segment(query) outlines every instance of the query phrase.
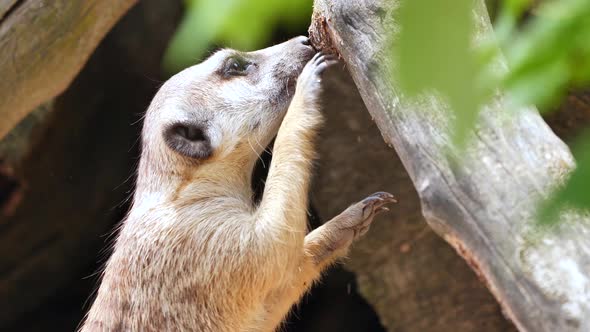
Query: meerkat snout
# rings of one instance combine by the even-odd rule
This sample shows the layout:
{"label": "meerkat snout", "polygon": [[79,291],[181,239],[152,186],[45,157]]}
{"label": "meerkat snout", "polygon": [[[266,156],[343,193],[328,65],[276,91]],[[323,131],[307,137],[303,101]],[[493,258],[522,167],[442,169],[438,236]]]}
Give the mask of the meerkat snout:
{"label": "meerkat snout", "polygon": [[[314,136],[322,120],[318,105],[322,72],[335,61],[331,57],[316,53],[306,37],[298,37],[284,43],[258,51],[242,52],[227,49],[217,52],[202,63],[187,69],[168,80],[156,95],[146,114],[142,135],[142,150],[132,208],[123,223],[95,300],[82,326],[82,331],[195,331],[212,332],[275,331],[291,308],[320,276],[322,270],[346,253],[352,242],[367,231],[375,215],[386,210],[385,204],[393,202],[393,195],[380,192],[352,205],[342,213],[307,235],[307,211],[312,161],[315,155]],[[251,176],[257,156],[276,135],[273,156],[260,204],[254,203]]]}

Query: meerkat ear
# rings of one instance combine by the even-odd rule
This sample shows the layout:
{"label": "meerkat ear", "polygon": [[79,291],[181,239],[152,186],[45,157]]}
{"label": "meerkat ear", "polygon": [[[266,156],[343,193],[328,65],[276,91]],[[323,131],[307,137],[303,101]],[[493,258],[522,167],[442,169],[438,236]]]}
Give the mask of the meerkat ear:
{"label": "meerkat ear", "polygon": [[203,128],[202,124],[189,122],[179,122],[168,126],[164,131],[164,139],[169,148],[187,157],[198,159],[205,159],[211,156],[212,152],[211,144],[209,139]]}

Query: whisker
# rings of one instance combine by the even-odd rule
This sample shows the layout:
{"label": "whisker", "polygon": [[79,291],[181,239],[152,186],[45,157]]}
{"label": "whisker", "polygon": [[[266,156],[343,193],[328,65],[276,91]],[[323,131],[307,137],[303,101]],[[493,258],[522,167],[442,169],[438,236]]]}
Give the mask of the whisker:
{"label": "whisker", "polygon": [[262,151],[270,154],[271,152],[268,146],[266,146],[266,147],[261,144],[255,136],[255,140],[259,147],[260,147],[264,150]]}
{"label": "whisker", "polygon": [[286,82],[285,87],[287,94],[288,97],[290,97],[289,89],[289,85],[290,77],[288,77]]}
{"label": "whisker", "polygon": [[250,139],[249,135],[248,137],[248,141],[249,145],[255,154],[256,154],[258,158],[261,162],[264,168],[266,168],[266,166],[264,162],[264,161],[261,156],[252,145]]}

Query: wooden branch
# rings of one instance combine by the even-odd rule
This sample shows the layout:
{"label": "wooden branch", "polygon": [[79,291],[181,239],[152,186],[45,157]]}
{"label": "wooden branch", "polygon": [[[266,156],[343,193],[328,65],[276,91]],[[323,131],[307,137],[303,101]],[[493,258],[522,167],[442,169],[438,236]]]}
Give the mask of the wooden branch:
{"label": "wooden branch", "polygon": [[137,0],[56,0],[52,1],[30,0],[0,0],[0,66],[0,120],[0,140],[27,114],[40,104],[61,93],[69,84],[82,67],[98,44],[119,18],[134,4]]}
{"label": "wooden branch", "polygon": [[[394,79],[384,73],[392,72],[391,56],[386,44],[397,30],[392,14],[400,1],[386,0],[316,0],[314,16],[310,33],[315,47],[337,51],[346,64],[370,113],[375,120],[386,142],[394,146],[413,182],[420,197],[424,216],[433,229],[461,254],[491,290],[507,315],[521,331],[590,331],[590,225],[588,217],[574,212],[562,215],[560,225],[549,229],[538,229],[533,218],[540,199],[546,196],[574,166],[574,161],[566,145],[556,137],[533,107],[508,114],[508,104],[500,94],[482,113],[468,149],[460,155],[449,154],[448,117],[445,104],[433,94],[418,100],[409,100],[399,93]],[[491,32],[491,26],[482,0],[478,2],[476,13],[480,33]],[[381,314],[397,308],[379,306],[375,301],[376,310]]]}
{"label": "wooden branch", "polygon": [[2,20],[6,14],[10,11],[11,7],[12,9],[17,1],[18,0],[0,0],[0,20]]}
{"label": "wooden branch", "polygon": [[[400,200],[389,212],[379,215],[372,225],[371,230],[356,243],[349,254],[349,259],[344,260],[346,270],[354,272],[358,286],[364,297],[370,300],[374,308],[380,308],[379,321],[391,331],[410,331],[511,332],[516,330],[512,324],[506,320],[494,298],[461,257],[427,225],[421,212],[420,201],[412,183],[401,162],[392,149],[385,144],[377,127],[367,112],[355,84],[342,66],[335,66],[326,72],[323,79],[324,90],[322,110],[326,121],[318,145],[319,158],[311,198],[322,220],[328,220],[365,194],[382,190],[394,193]],[[334,310],[335,303],[327,304]],[[359,331],[369,331],[360,327]]]}

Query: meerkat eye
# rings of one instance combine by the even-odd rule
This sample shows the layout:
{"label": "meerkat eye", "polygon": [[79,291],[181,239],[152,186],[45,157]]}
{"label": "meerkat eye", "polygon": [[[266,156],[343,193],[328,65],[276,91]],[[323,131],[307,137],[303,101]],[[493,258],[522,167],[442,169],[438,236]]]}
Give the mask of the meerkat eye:
{"label": "meerkat eye", "polygon": [[248,70],[253,64],[249,61],[241,57],[237,56],[232,56],[227,59],[222,72],[223,72],[224,76],[241,76],[246,75]]}
{"label": "meerkat eye", "polygon": [[245,69],[243,64],[237,61],[231,61],[230,68],[230,70],[235,71],[243,71]]}

